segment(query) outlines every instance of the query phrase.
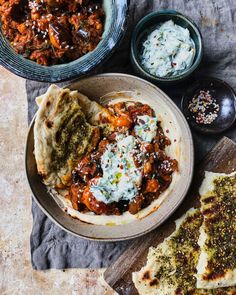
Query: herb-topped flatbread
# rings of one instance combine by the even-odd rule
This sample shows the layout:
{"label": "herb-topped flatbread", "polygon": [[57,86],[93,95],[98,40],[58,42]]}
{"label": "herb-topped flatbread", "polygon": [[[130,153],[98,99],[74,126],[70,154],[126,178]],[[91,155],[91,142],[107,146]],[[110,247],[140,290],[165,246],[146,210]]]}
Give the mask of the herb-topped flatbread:
{"label": "herb-topped flatbread", "polygon": [[201,201],[201,208],[197,209],[190,209],[183,217],[176,221],[176,230],[160,244],[155,248],[150,248],[147,261],[147,265],[138,272],[133,273],[133,281],[140,294],[157,295],[184,295],[188,294],[199,295],[236,295],[236,269],[236,197],[236,173],[228,174],[222,174],[206,172],[204,180],[200,189]]}
{"label": "herb-topped flatbread", "polygon": [[36,116],[34,128],[35,154],[38,172],[42,175],[45,184],[55,188],[63,188],[71,183],[71,173],[75,166],[84,154],[91,151],[96,145],[99,138],[99,128],[90,124],[90,122],[94,124],[98,118],[99,114],[103,112],[103,108],[95,102],[92,103],[87,97],[75,91],[71,91],[68,89],[62,89],[53,84],[44,95],[36,99],[39,105],[39,109]]}
{"label": "herb-topped flatbread", "polygon": [[203,216],[201,213],[200,209],[190,209],[185,215],[176,221],[176,230],[160,244],[155,248],[151,247],[148,254],[147,260],[147,264],[138,272],[133,273],[133,281],[140,295],[223,295],[236,295],[236,290],[234,287],[230,288],[208,289],[198,289],[196,285],[196,268],[200,254],[200,248],[198,244],[198,241],[203,220]]}
{"label": "herb-topped flatbread", "polygon": [[197,243],[199,236],[199,229],[202,223],[202,217],[200,210],[190,209],[183,217],[176,221],[176,230],[156,248],[150,248],[148,255],[147,265],[138,272],[133,273],[133,281],[140,294],[149,294],[147,295],[156,294],[169,295],[176,294],[198,294],[190,292],[196,291],[195,285],[196,281],[194,275],[199,253],[199,247]]}
{"label": "herb-topped flatbread", "polygon": [[206,172],[204,180],[200,189],[201,201],[201,210],[204,217],[204,221],[200,231],[199,244],[201,248],[201,252],[197,268],[197,288],[214,288],[232,286],[236,285],[236,174],[235,172],[229,175],[225,174],[219,174],[210,172]]}

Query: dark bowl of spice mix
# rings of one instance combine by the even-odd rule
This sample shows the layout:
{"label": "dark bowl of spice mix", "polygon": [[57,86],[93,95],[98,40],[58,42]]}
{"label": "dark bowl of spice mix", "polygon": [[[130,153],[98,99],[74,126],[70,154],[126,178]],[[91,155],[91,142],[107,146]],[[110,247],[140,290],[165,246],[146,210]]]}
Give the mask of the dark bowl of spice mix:
{"label": "dark bowl of spice mix", "polygon": [[214,134],[223,132],[232,126],[235,121],[236,117],[236,95],[232,88],[225,82],[219,79],[213,78],[205,78],[194,83],[185,93],[182,98],[182,109],[185,116],[191,127],[198,131],[202,133],[210,133]]}
{"label": "dark bowl of spice mix", "polygon": [[114,50],[124,34],[126,24],[127,4],[127,0],[30,0],[2,0],[0,3],[0,64],[9,70],[18,75],[28,79],[47,82],[58,82],[75,78],[89,73],[108,58]]}

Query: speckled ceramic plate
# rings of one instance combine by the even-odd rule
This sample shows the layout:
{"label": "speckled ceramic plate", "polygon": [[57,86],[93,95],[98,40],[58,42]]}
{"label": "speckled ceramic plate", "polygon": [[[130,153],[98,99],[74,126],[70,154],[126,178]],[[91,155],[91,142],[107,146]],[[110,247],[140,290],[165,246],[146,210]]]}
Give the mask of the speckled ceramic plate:
{"label": "speckled ceramic plate", "polygon": [[[179,161],[179,172],[174,175],[171,185],[161,203],[157,206],[147,215],[130,223],[115,226],[107,225],[92,225],[71,217],[60,208],[61,204],[59,200],[49,194],[46,187],[42,182],[40,177],[37,173],[36,164],[33,152],[34,148],[33,130],[34,122],[34,118],[30,126],[27,142],[26,151],[26,169],[28,180],[36,202],[40,206],[44,213],[63,229],[78,236],[90,239],[105,241],[124,240],[134,238],[142,235],[154,229],[166,220],[176,209],[179,206],[186,194],[191,182],[193,170],[193,146],[191,134],[187,123],[181,112],[168,96],[158,88],[150,83],[137,77],[124,74],[117,74],[113,73],[109,74],[98,75],[80,80],[68,86],[71,89],[77,89],[89,97],[102,103],[123,97],[133,99],[149,104],[155,111],[158,118],[163,122],[162,126],[165,133],[173,141],[167,153],[171,153],[171,155]],[[113,95],[108,95],[108,93],[113,93]]]}
{"label": "speckled ceramic plate", "polygon": [[105,21],[105,28],[102,39],[98,45],[93,51],[74,61],[65,64],[50,66],[43,66],[24,58],[23,56],[14,52],[9,43],[3,35],[0,27],[0,64],[15,74],[27,79],[46,82],[59,82],[67,80],[71,80],[78,77],[89,73],[108,58],[112,53],[124,34],[126,26],[126,17],[128,9],[127,0],[104,0],[103,4],[106,16]]}

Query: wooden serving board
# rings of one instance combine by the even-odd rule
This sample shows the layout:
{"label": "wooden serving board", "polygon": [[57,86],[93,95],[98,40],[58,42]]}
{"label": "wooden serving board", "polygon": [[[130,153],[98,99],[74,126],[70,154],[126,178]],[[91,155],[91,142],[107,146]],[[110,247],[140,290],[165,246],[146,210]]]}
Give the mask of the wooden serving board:
{"label": "wooden serving board", "polygon": [[138,293],[132,281],[132,272],[140,270],[146,263],[147,255],[150,246],[156,246],[163,241],[163,239],[170,235],[174,231],[175,227],[174,221],[187,211],[190,207],[199,207],[199,199],[198,190],[204,176],[204,171],[209,171],[221,173],[232,173],[236,168],[236,143],[224,136],[218,143],[207,155],[200,165],[196,167],[192,185],[183,203],[165,224],[148,234],[139,238],[134,240],[125,252],[120,256],[116,262],[105,271],[104,276],[106,281],[118,294],[127,295],[136,295]]}

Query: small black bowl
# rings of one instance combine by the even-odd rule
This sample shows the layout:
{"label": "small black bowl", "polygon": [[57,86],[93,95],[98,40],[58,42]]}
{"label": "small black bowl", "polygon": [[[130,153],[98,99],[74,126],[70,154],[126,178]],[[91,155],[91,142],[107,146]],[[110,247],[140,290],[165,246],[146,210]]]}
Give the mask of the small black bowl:
{"label": "small black bowl", "polygon": [[108,58],[113,52],[124,34],[126,26],[126,19],[128,8],[127,0],[104,0],[103,4],[106,16],[105,21],[105,27],[102,40],[94,50],[78,59],[64,64],[49,66],[43,66],[25,58],[14,51],[9,42],[2,33],[0,27],[0,64],[15,74],[27,79],[45,82],[59,82],[74,79],[80,76],[87,74],[93,70]]}
{"label": "small black bowl", "polygon": [[[236,95],[232,88],[225,82],[219,79],[209,77],[201,80],[199,80],[190,87],[183,96],[181,104],[182,110],[190,126],[200,133],[214,134],[223,132],[232,126],[236,119]],[[199,94],[201,90],[205,91],[209,91],[210,95],[214,98],[219,106],[219,110],[217,118],[210,124],[197,124],[195,118],[194,120],[193,115],[188,108],[189,104],[193,97]]]}

